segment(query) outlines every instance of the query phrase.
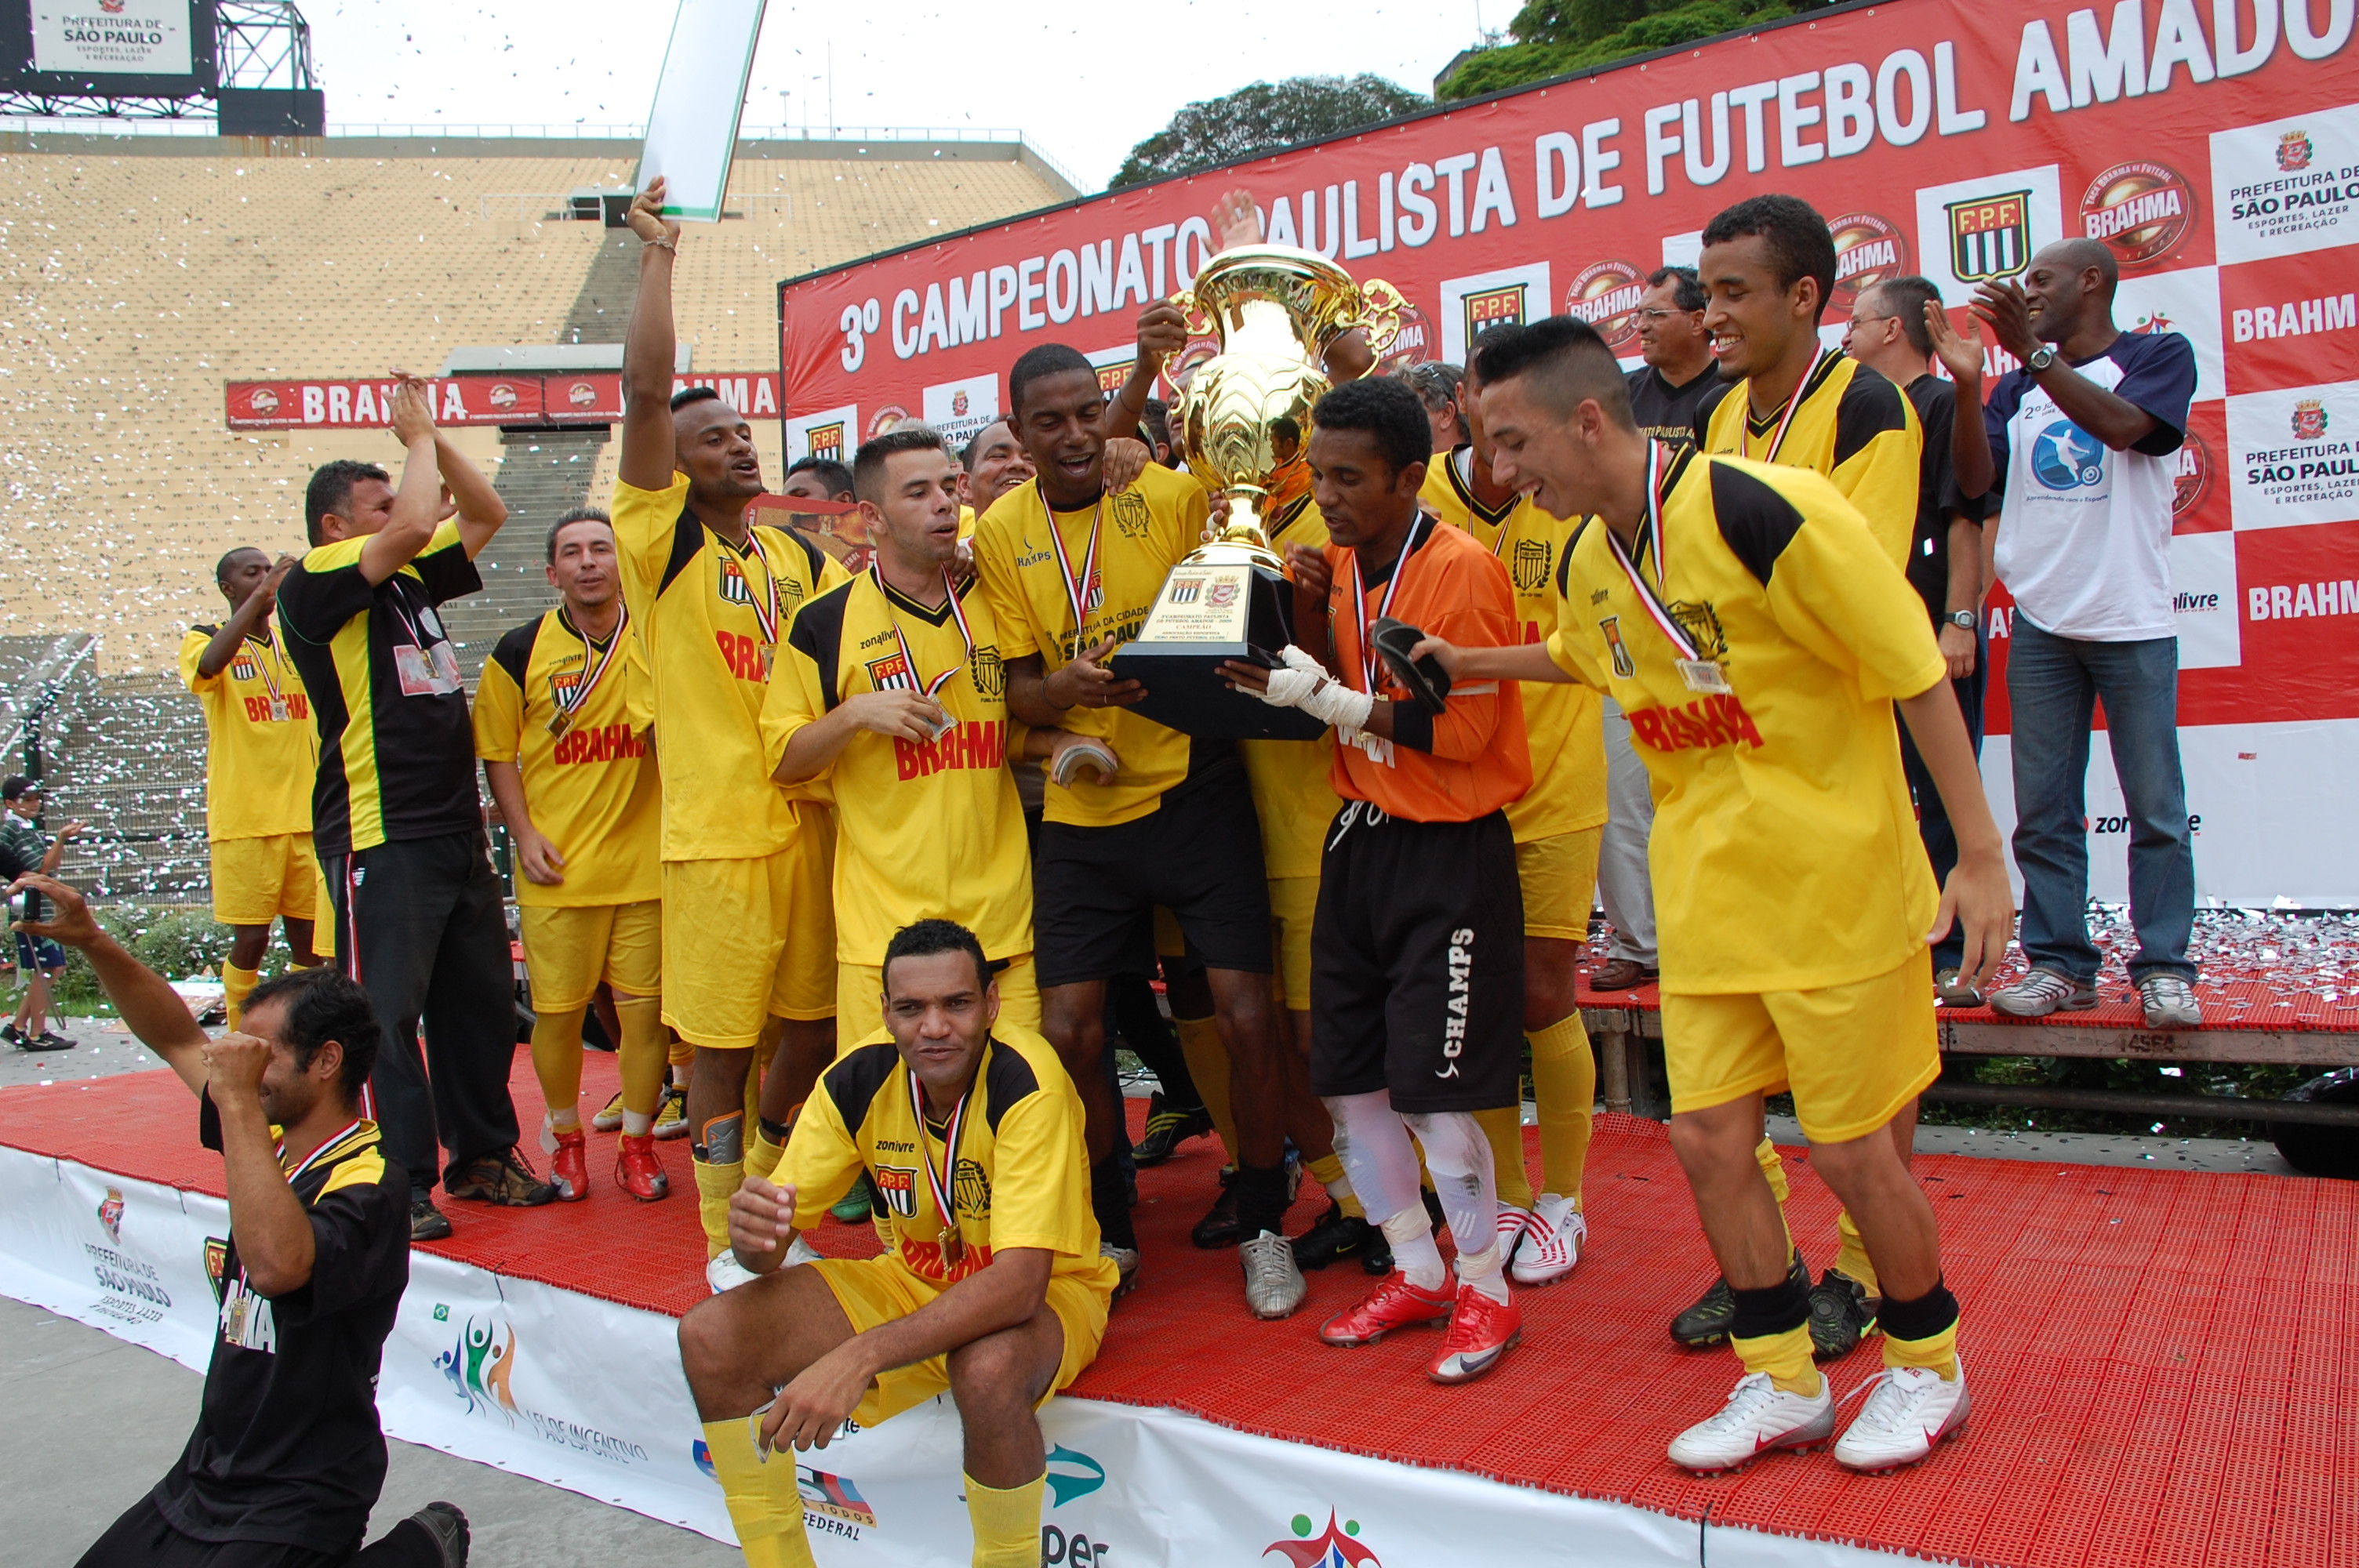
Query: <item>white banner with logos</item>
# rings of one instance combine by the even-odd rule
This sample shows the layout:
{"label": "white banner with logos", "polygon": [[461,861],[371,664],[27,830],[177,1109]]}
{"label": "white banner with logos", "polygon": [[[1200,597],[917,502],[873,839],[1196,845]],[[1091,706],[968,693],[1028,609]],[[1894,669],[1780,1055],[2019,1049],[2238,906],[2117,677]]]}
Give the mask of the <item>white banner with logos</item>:
{"label": "white banner with logos", "polygon": [[[1301,1568],[1450,1568],[1470,1562],[1554,1562],[1572,1550],[1595,1568],[1838,1568],[1902,1561],[1891,1554],[1681,1519],[1642,1509],[1249,1435],[1172,1411],[1061,1398],[1042,1413],[1049,1450],[1042,1525],[1043,1568],[1248,1568],[1277,1558]],[[386,1433],[728,1541],[734,1540],[678,1363],[672,1319],[416,1252],[409,1289],[385,1353],[378,1396]],[[206,1246],[227,1236],[227,1208],[221,1200],[107,1174],[73,1162],[0,1147],[0,1292],[204,1368],[216,1321]],[[797,1457],[814,1555],[830,1567],[961,1568],[971,1557],[956,1410],[943,1398]]]}
{"label": "white banner with logos", "polygon": [[191,7],[186,0],[68,0],[68,4],[41,0],[31,8],[34,70],[79,75],[188,75],[193,70]]}

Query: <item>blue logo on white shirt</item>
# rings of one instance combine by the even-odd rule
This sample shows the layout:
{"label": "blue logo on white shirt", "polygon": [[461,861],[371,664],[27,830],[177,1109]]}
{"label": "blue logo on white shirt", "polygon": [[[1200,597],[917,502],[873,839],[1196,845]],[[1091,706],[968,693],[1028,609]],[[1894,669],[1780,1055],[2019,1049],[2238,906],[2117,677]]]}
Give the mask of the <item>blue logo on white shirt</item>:
{"label": "blue logo on white shirt", "polygon": [[2099,485],[2105,478],[2104,444],[2069,420],[2060,419],[2048,425],[2034,440],[2031,456],[2034,474],[2044,486],[2056,492]]}

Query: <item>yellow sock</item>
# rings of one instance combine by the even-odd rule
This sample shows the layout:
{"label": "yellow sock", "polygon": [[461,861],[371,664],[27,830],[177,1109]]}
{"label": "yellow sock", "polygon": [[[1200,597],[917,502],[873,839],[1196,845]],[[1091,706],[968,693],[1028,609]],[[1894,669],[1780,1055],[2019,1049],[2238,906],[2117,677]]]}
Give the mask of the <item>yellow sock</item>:
{"label": "yellow sock", "polygon": [[743,1159],[716,1163],[695,1158],[691,1161],[699,1196],[699,1212],[708,1248],[708,1260],[728,1249],[728,1206],[746,1172]]}
{"label": "yellow sock", "polygon": [[259,982],[260,977],[258,970],[243,968],[224,961],[221,970],[224,991],[228,1027],[234,1032],[240,1025],[245,1000]]}
{"label": "yellow sock", "polygon": [[1492,1148],[1496,1194],[1501,1202],[1528,1211],[1534,1197],[1524,1155],[1519,1106],[1474,1111],[1473,1115]]}
{"label": "yellow sock", "polygon": [[1767,1373],[1779,1390],[1805,1397],[1815,1397],[1821,1390],[1823,1379],[1812,1362],[1812,1346],[1806,1323],[1784,1333],[1755,1337],[1732,1337],[1730,1342],[1747,1373]]}
{"label": "yellow sock", "polygon": [[784,1154],[784,1146],[770,1140],[757,1118],[752,1132],[751,1144],[745,1161],[745,1171],[747,1175],[766,1180],[770,1178]]}
{"label": "yellow sock", "polygon": [[[1314,1180],[1319,1181],[1347,1217],[1365,1219],[1364,1208],[1350,1187],[1340,1157],[1332,1153],[1309,1161],[1306,1168]],[[1342,1183],[1342,1191],[1337,1191],[1337,1184]]]}
{"label": "yellow sock", "polygon": [[1570,1199],[1579,1210],[1597,1088],[1597,1063],[1578,1011],[1528,1034],[1543,1169],[1542,1190]]}
{"label": "yellow sock", "polygon": [[1756,1147],[1756,1160],[1767,1180],[1778,1206],[1781,1226],[1784,1229],[1789,1257],[1796,1251],[1789,1225],[1786,1223],[1785,1208],[1789,1194],[1789,1186],[1780,1159],[1771,1141],[1765,1135]]}
{"label": "yellow sock", "polygon": [[624,1109],[651,1116],[659,1107],[668,1064],[659,998],[616,995],[614,1000],[622,1034],[618,1053]]}
{"label": "yellow sock", "polygon": [[806,1533],[803,1507],[793,1449],[776,1450],[766,1462],[754,1447],[750,1417],[706,1423],[702,1427],[706,1446],[749,1568],[816,1568]]}
{"label": "yellow sock", "polygon": [[1955,1380],[1959,1373],[1956,1354],[1957,1323],[1954,1319],[1948,1327],[1927,1338],[1914,1341],[1901,1340],[1887,1335],[1884,1337],[1883,1355],[1885,1365],[1889,1368],[1910,1367],[1934,1370],[1945,1380]]}
{"label": "yellow sock", "polygon": [[563,1011],[545,1011],[537,1013],[531,1042],[533,1065],[548,1108],[552,1111],[577,1111],[581,1083],[586,1005]]}
{"label": "yellow sock", "polygon": [[1861,1283],[1871,1298],[1881,1294],[1875,1267],[1864,1248],[1864,1240],[1848,1211],[1839,1211],[1837,1225],[1840,1240],[1839,1250],[1833,1268]]}
{"label": "yellow sock", "polygon": [[1220,1137],[1229,1163],[1238,1162],[1237,1131],[1231,1107],[1229,1059],[1219,1034],[1216,1020],[1209,1017],[1201,1019],[1174,1019],[1174,1026],[1190,1077],[1194,1082]]}
{"label": "yellow sock", "polygon": [[1004,1490],[984,1487],[970,1476],[963,1477],[973,1540],[973,1568],[1038,1568],[1040,1562],[1040,1521],[1045,1474],[1022,1486]]}

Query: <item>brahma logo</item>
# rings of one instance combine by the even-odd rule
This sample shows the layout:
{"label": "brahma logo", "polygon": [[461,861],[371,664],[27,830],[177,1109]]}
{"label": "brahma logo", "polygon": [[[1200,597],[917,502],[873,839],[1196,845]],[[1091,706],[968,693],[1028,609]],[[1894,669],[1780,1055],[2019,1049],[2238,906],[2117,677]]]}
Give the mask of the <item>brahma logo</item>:
{"label": "brahma logo", "polygon": [[249,406],[255,414],[266,416],[275,413],[280,406],[280,399],[274,390],[266,386],[254,388],[249,398]]}
{"label": "brahma logo", "polygon": [[2291,433],[2297,439],[2309,440],[2322,438],[2328,430],[2329,420],[2321,399],[2306,398],[2295,402],[2291,416]]}
{"label": "brahma logo", "polygon": [[1397,332],[1378,365],[1379,373],[1387,373],[1432,359],[1433,326],[1426,314],[1413,306],[1406,306],[1399,311]]}
{"label": "brahma logo", "polygon": [[479,1328],[471,1315],[451,1349],[436,1358],[434,1365],[441,1370],[470,1414],[498,1410],[513,1426],[519,1410],[509,1385],[516,1364],[517,1342],[513,1325],[506,1325],[504,1339],[500,1324],[495,1321]]}
{"label": "brahma logo", "polygon": [[2309,168],[2314,154],[2314,146],[2305,129],[2283,132],[2276,151],[2277,166],[2280,171],[2289,173],[2301,171]]}
{"label": "brahma logo", "polygon": [[1848,318],[1860,293],[1877,283],[1907,275],[1910,264],[1907,241],[1899,227],[1876,213],[1854,212],[1830,219],[1828,226],[1836,248],[1837,264],[1834,286],[1830,297],[1830,311]]}
{"label": "brahma logo", "polygon": [[2122,267],[2148,267],[2166,258],[2181,244],[2191,229],[2195,205],[2192,189],[2177,170],[2158,163],[2142,160],[2119,163],[2093,179],[2081,200],[2083,234],[2105,244]]}
{"label": "brahma logo", "polygon": [[[872,439],[893,430],[908,421],[909,416],[906,409],[897,406],[888,406],[878,410],[872,417],[866,432],[867,438]],[[817,455],[817,445],[814,438],[814,455]]]}
{"label": "brahma logo", "polygon": [[2212,484],[2213,461],[2208,447],[2197,434],[2189,430],[2176,457],[2173,510],[2174,520],[2187,515],[2201,503]]}
{"label": "brahma logo", "polygon": [[1515,283],[1468,293],[1463,297],[1465,338],[1470,344],[1481,331],[1490,327],[1521,325],[1527,318],[1527,284]]}
{"label": "brahma logo", "polygon": [[2017,276],[2027,268],[2031,251],[2029,206],[2032,191],[2022,189],[1994,196],[1979,197],[1945,204],[1951,248],[1951,271],[1960,281],[1969,283]]}
{"label": "brahma logo", "polygon": [[514,408],[520,396],[513,384],[505,382],[494,383],[486,394],[487,402],[495,408],[504,410]]}
{"label": "brahma logo", "polygon": [[112,1244],[119,1247],[121,1243],[120,1227],[125,1210],[125,1201],[120,1189],[110,1187],[105,1190],[105,1196],[96,1209],[96,1216]]}
{"label": "brahma logo", "polygon": [[575,381],[569,385],[566,395],[568,403],[573,407],[585,409],[593,406],[597,400],[597,390],[592,384],[585,381]]}
{"label": "brahma logo", "polygon": [[1293,1568],[1382,1568],[1379,1557],[1358,1538],[1362,1527],[1357,1519],[1339,1522],[1332,1508],[1326,1529],[1313,1536],[1314,1521],[1310,1515],[1299,1514],[1289,1522],[1295,1539],[1277,1541],[1265,1549],[1263,1556],[1282,1555]]}
{"label": "brahma logo", "polygon": [[[1593,325],[1617,357],[1636,343],[1638,337],[1638,305],[1646,288],[1643,273],[1630,264],[1616,259],[1593,263],[1578,273],[1566,291],[1565,312]],[[1472,315],[1475,296],[1468,297],[1470,341],[1478,327]]]}
{"label": "brahma logo", "polygon": [[848,1478],[799,1465],[795,1469],[808,1527],[856,1541],[860,1528],[875,1529],[878,1516]]}
{"label": "brahma logo", "polygon": [[2097,485],[2105,479],[2104,445],[2069,420],[2051,421],[2035,438],[2031,457],[2034,475],[2046,489],[2061,492]]}
{"label": "brahma logo", "polygon": [[844,425],[841,420],[823,425],[812,427],[806,434],[807,455],[812,458],[841,462],[844,453]]}

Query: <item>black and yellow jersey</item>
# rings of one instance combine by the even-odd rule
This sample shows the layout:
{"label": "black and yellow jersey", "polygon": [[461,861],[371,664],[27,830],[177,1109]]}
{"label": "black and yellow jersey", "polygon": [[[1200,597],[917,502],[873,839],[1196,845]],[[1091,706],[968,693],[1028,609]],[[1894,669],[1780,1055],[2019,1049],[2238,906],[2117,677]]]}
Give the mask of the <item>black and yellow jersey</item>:
{"label": "black and yellow jersey", "polygon": [[1799,400],[1788,422],[1785,404],[1764,418],[1752,416],[1748,381],[1734,384],[1712,409],[1705,424],[1701,450],[1814,470],[1829,478],[1867,520],[1872,533],[1897,566],[1906,562],[1916,525],[1922,440],[1921,427],[1912,404],[1888,379],[1838,351],[1824,351],[1796,394]]}
{"label": "black and yellow jersey", "polygon": [[[1521,693],[1533,780],[1527,792],[1505,808],[1516,842],[1524,843],[1597,827],[1607,818],[1607,776],[1603,738],[1603,704],[1597,694],[1582,686],[1527,684]],[[1525,643],[1543,643],[1556,622],[1555,568],[1573,524],[1546,514],[1527,494],[1516,494],[1504,506],[1487,507],[1476,498],[1473,482],[1473,448],[1464,444],[1430,464],[1419,500],[1426,509],[1471,535],[1506,566],[1515,589],[1518,635]]]}
{"label": "black and yellow jersey", "polygon": [[[1272,880],[1319,875],[1326,833],[1342,806],[1332,781],[1334,738],[1332,729],[1311,741],[1245,740],[1236,743],[1247,773],[1260,827],[1266,876]],[[1329,533],[1314,501],[1307,493],[1276,507],[1265,520],[1270,545],[1282,555],[1293,544],[1318,551],[1330,544]]]}
{"label": "black and yellow jersey", "polygon": [[454,524],[445,522],[416,557],[383,583],[371,586],[359,568],[365,535],[311,548],[281,583],[277,603],[288,646],[317,717],[319,750],[310,824],[316,853],[324,856],[355,852],[386,841],[420,838],[475,830],[481,822],[468,704],[455,654],[434,607],[478,589],[483,585]]}
{"label": "black and yellow jersey", "polygon": [[599,643],[585,636],[561,606],[506,633],[481,674],[473,710],[474,741],[480,758],[516,763],[532,824],[563,856],[562,882],[549,887],[518,875],[514,888],[518,904],[585,908],[638,903],[660,897],[660,781],[647,733],[653,716],[652,686],[644,651],[625,627]]}
{"label": "black and yellow jersey", "polygon": [[754,858],[786,849],[797,833],[797,806],[769,781],[759,724],[777,645],[803,605],[849,575],[828,553],[791,530],[753,526],[742,548],[711,529],[688,507],[689,479],[678,473],[668,490],[648,492],[617,481],[612,508],[628,608],[650,663],[662,783],[661,858],[666,860]]}
{"label": "black and yellow jersey", "polygon": [[303,678],[266,621],[238,647],[230,663],[210,678],[198,673],[201,657],[219,627],[196,625],[185,634],[179,653],[181,679],[201,702],[207,728],[206,822],[209,841],[310,833],[312,793],[317,773],[318,738]]}
{"label": "black and yellow jersey", "polygon": [[1100,1232],[1093,1212],[1081,1101],[1054,1050],[1040,1034],[1003,1020],[994,1026],[963,1112],[950,1188],[962,1245],[958,1260],[946,1260],[940,1238],[946,1228],[930,1187],[946,1164],[946,1127],[921,1119],[909,1072],[889,1037],[881,1032],[830,1065],[799,1117],[774,1181],[796,1186],[798,1229],[815,1228],[865,1168],[886,1200],[894,1256],[913,1273],[939,1288],[984,1268],[1000,1249],[1040,1249],[1053,1253],[1052,1273],[1077,1278],[1110,1296],[1118,1277],[1114,1262],[1100,1256]]}
{"label": "black and yellow jersey", "polygon": [[[1810,989],[1850,983],[1889,971],[1922,949],[1937,898],[1901,766],[1892,703],[1946,679],[1946,666],[1919,599],[1857,509],[1824,477],[1799,469],[1699,455],[1680,448],[1664,449],[1660,546],[1644,526],[1627,569],[1604,523],[1589,519],[1575,535],[1558,573],[1559,619],[1548,649],[1560,667],[1613,696],[1625,711],[1658,806],[1649,847],[1664,990],[1687,994]],[[1663,614],[1677,627],[1707,670],[1686,672]]]}
{"label": "black and yellow jersey", "polygon": [[[1051,515],[1036,479],[1000,496],[979,521],[972,546],[976,569],[999,628],[1003,655],[1011,660],[1038,653],[1052,675],[1082,649],[1110,636],[1124,643],[1136,638],[1170,569],[1199,545],[1208,512],[1206,493],[1193,478],[1151,464],[1128,490],[1105,495],[1090,509]],[[1189,773],[1190,738],[1125,708],[1074,709],[1061,727],[1106,739],[1121,765],[1116,779],[1104,783],[1085,770],[1071,785],[1047,784],[1045,810],[1049,822],[1106,827],[1147,816]],[[1084,579],[1079,622],[1074,610],[1075,582]],[[1125,676],[1118,654],[1110,667]]]}
{"label": "black and yellow jersey", "polygon": [[762,721],[767,762],[774,773],[794,734],[855,696],[882,689],[933,689],[955,726],[937,741],[920,742],[859,730],[816,782],[828,786],[836,810],[834,880],[838,959],[846,964],[875,967],[896,931],[921,918],[950,918],[973,931],[992,959],[1032,950],[1032,885],[1026,828],[1007,757],[1021,751],[1025,730],[1008,719],[1001,636],[989,602],[972,580],[931,611],[893,589],[873,570],[821,594],[799,613],[773,675]]}
{"label": "black and yellow jersey", "polygon": [[[315,1247],[310,1282],[273,1297],[254,1290],[240,1261],[235,1233],[205,1242],[205,1262],[216,1300],[216,1327],[197,1422],[180,1458],[149,1494],[163,1517],[180,1533],[204,1541],[236,1540],[283,1543],[333,1558],[348,1553],[364,1530],[386,1475],[386,1455],[375,1398],[381,1357],[409,1277],[408,1176],[383,1152],[376,1124],[357,1119],[287,1172],[290,1186],[306,1212]],[[223,1147],[219,1114],[208,1094],[200,1102],[200,1140],[210,1150]]]}

